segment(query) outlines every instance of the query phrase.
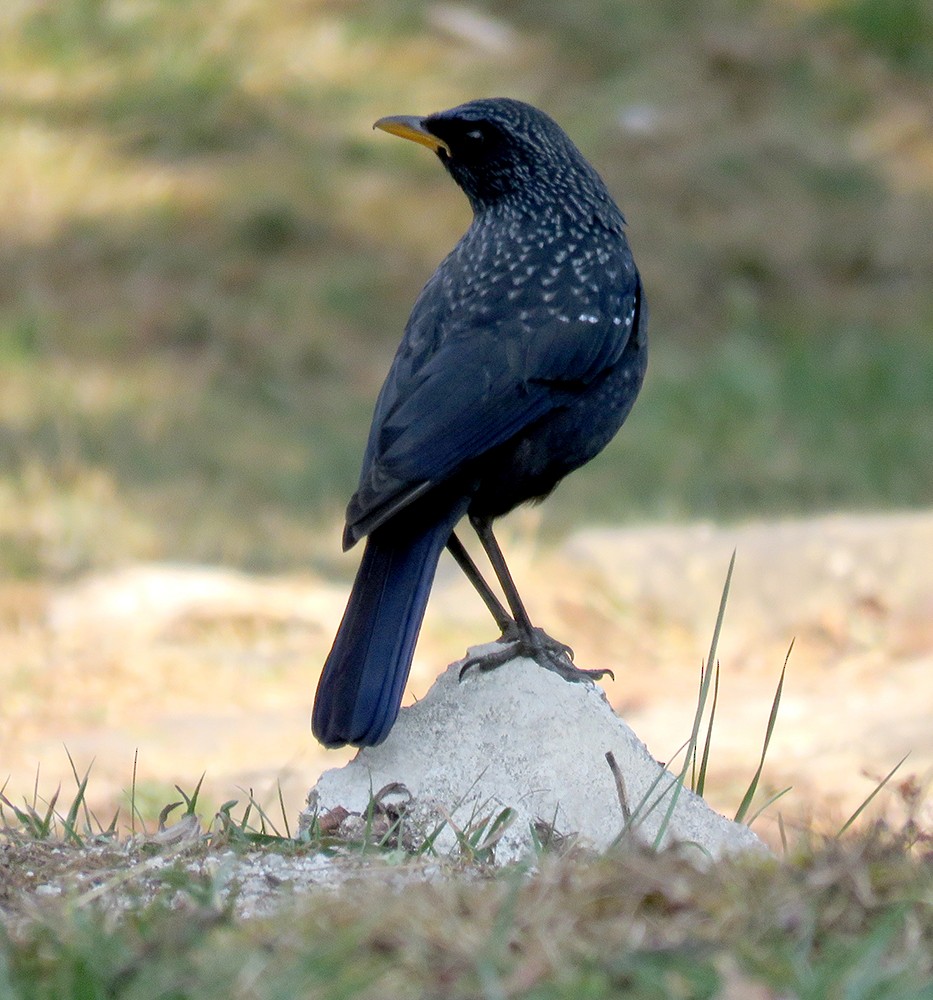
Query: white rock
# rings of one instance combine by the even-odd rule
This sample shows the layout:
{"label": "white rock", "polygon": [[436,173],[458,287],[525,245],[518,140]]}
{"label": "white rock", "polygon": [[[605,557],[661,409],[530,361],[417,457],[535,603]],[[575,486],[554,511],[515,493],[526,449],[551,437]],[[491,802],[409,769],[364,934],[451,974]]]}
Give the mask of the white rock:
{"label": "white rock", "polygon": [[[416,838],[427,836],[447,815],[462,832],[510,807],[515,811],[514,819],[494,850],[497,863],[511,863],[526,854],[532,845],[532,825],[540,820],[564,835],[575,834],[595,849],[606,849],[626,826],[607,752],[611,750],[623,779],[628,806],[633,816],[628,834],[647,844],[654,844],[676,787],[675,778],[658,763],[625,722],[616,716],[598,687],[590,683],[570,683],[528,659],[517,659],[485,674],[473,669],[458,681],[461,662],[451,665],[419,703],[403,709],[387,740],[379,747],[363,748],[347,766],[325,772],[311,792],[304,821],[338,807],[364,814],[373,793],[396,781],[411,792]],[[754,833],[716,813],[687,788],[681,789],[660,845],[691,844],[697,860],[745,850],[767,850]],[[448,823],[434,845],[440,852],[456,847],[456,835]]]}

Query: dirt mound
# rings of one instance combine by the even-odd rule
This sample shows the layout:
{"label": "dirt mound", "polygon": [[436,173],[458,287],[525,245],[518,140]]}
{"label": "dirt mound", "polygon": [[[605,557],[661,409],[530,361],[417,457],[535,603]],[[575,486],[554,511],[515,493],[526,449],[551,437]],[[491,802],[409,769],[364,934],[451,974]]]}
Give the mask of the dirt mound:
{"label": "dirt mound", "polygon": [[[734,810],[757,762],[774,688],[789,644],[795,638],[779,720],[765,773],[768,789],[794,788],[780,803],[785,816],[846,816],[903,754],[912,754],[903,769],[903,799],[933,770],[933,512],[868,517],[837,517],[726,528],[699,526],[583,531],[551,550],[518,533],[506,539],[514,569],[535,619],[575,648],[580,666],[612,668],[617,679],[604,685],[612,703],[660,760],[668,760],[689,733],[700,664],[706,656],[729,556],[737,548],[737,562],[720,648],[722,675],[707,797],[726,814]],[[245,788],[272,808],[281,782],[290,823],[320,772],[349,758],[350,751],[324,752],[312,740],[307,723],[317,675],[343,608],[346,587],[310,577],[258,578],[226,570],[157,565],[96,576],[64,588],[0,585],[0,682],[5,690],[0,758],[9,798],[31,797],[38,768],[40,795],[75,782],[63,743],[81,773],[94,761],[88,799],[104,818],[126,800],[138,749],[136,804],[152,815],[205,772],[204,803],[246,797]],[[494,638],[493,624],[453,566],[442,565],[410,681],[408,700],[421,696],[443,669],[469,645]],[[768,838],[768,820],[756,828]]]}

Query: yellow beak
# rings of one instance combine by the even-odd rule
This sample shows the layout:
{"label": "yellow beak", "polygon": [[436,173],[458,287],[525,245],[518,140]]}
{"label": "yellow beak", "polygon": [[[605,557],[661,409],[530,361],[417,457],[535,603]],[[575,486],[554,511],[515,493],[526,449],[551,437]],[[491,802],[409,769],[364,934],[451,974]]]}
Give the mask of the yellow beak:
{"label": "yellow beak", "polygon": [[424,127],[422,118],[413,116],[387,116],[380,119],[374,123],[373,128],[382,130],[389,133],[424,145],[436,152],[442,150],[450,156],[450,148],[446,143],[430,132]]}

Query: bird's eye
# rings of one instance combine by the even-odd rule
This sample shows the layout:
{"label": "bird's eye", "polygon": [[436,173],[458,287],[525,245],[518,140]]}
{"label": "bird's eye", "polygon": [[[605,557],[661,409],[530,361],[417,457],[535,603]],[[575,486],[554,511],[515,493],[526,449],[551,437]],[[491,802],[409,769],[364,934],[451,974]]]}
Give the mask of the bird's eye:
{"label": "bird's eye", "polygon": [[483,131],[479,129],[475,129],[466,133],[467,138],[473,141],[482,141],[484,137]]}

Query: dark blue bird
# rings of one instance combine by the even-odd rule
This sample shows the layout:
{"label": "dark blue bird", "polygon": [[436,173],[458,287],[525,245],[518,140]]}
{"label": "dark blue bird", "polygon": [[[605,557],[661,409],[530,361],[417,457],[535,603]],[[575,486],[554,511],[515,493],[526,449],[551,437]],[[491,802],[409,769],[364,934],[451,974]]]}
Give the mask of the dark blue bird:
{"label": "dark blue bird", "polygon": [[[592,459],[614,436],[631,409],[647,368],[647,310],[638,273],[624,233],[625,220],[599,176],[553,119],[525,102],[488,98],[425,117],[388,117],[375,127],[431,147],[472,204],[474,218],[468,230],[421,291],[377,401],[358,488],[347,509],[344,549],[366,537],[366,547],[345,613],[318,685],[312,731],[325,746],[374,745],[385,739],[396,719],[439,557],[447,546],[487,604],[503,634],[501,648],[466,665],[489,669],[523,654],[570,679],[604,674],[573,667],[570,650],[531,625],[492,532],[492,521],[525,501],[543,499],[565,475]],[[506,611],[453,532],[465,514],[476,530],[506,597]]]}

